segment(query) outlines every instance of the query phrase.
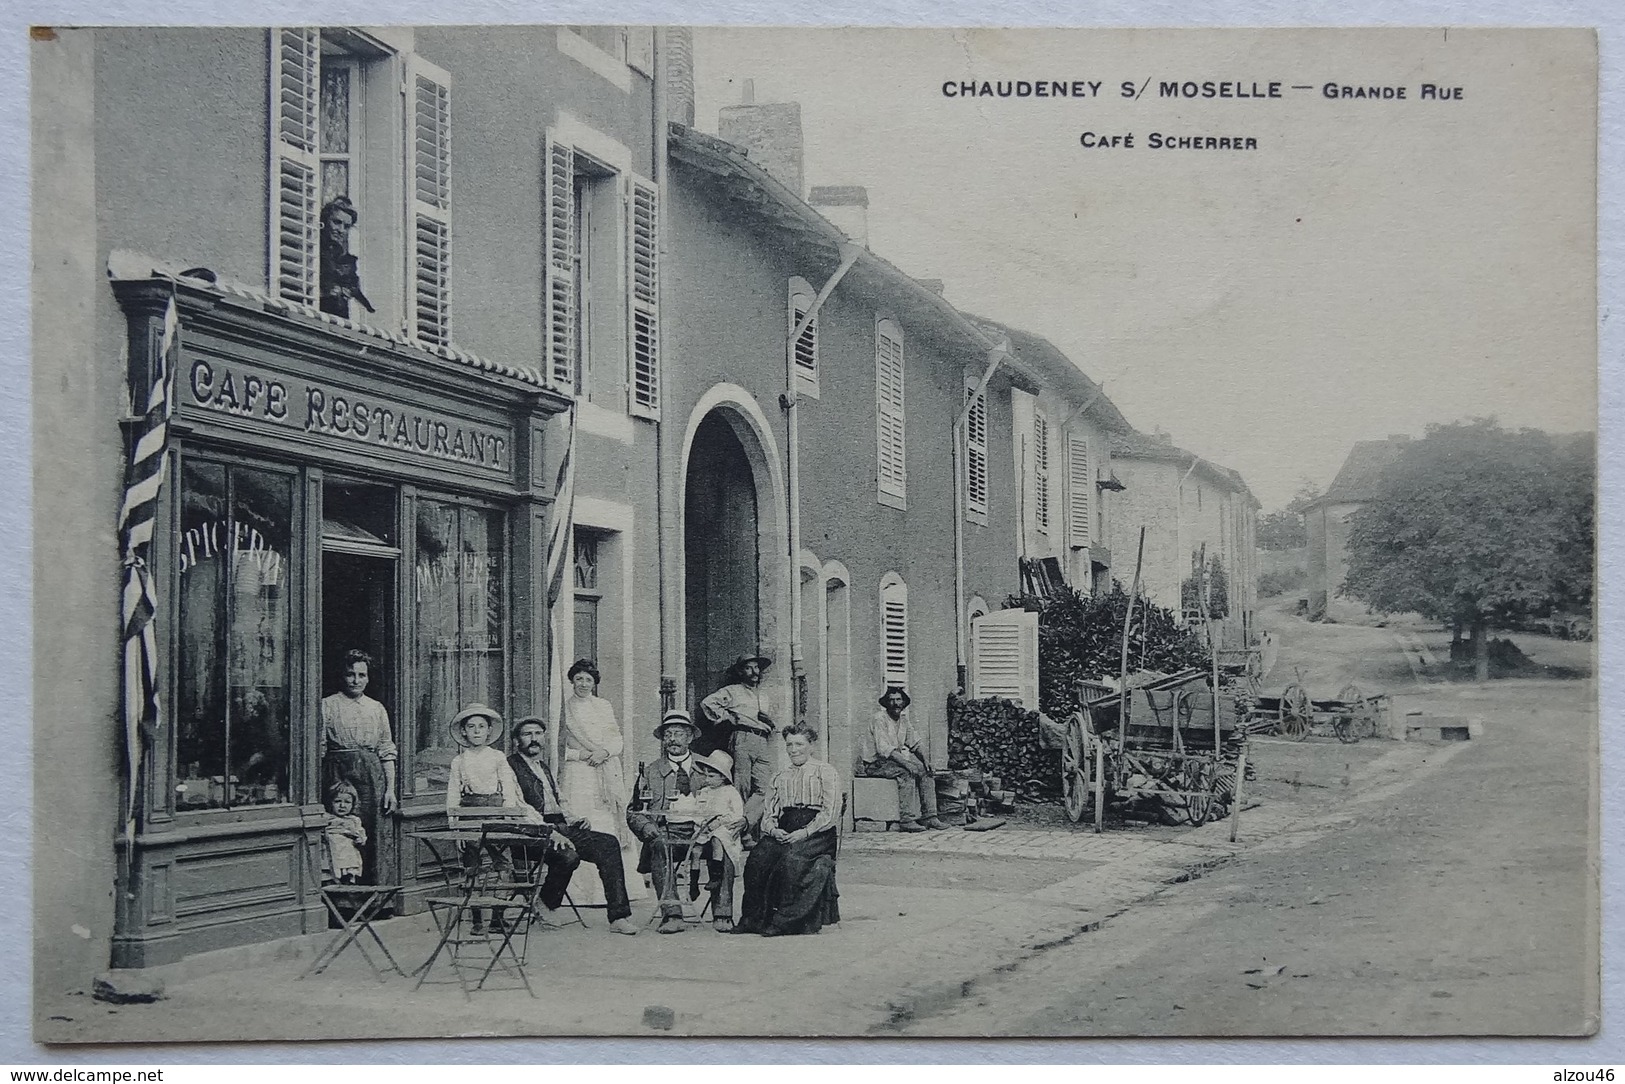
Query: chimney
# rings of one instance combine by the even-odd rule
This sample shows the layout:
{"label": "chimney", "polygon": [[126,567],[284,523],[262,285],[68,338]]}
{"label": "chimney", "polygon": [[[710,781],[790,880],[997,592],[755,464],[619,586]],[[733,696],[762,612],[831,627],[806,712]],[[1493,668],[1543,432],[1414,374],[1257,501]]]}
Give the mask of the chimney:
{"label": "chimney", "polygon": [[810,192],[807,202],[842,230],[850,240],[868,247],[867,220],[868,196],[866,187],[851,185],[834,186],[814,186]]}
{"label": "chimney", "polygon": [[800,103],[755,103],[753,80],[745,80],[741,104],[720,109],[718,135],[725,141],[745,149],[749,157],[799,198],[803,198],[803,145]]}
{"label": "chimney", "polygon": [[668,119],[692,128],[695,120],[695,89],[693,59],[693,35],[691,27],[670,26],[665,28],[665,54],[661,59],[664,66],[666,88],[668,93]]}
{"label": "chimney", "polygon": [[1172,446],[1172,436],[1158,425],[1153,431],[1151,435],[1154,440],[1159,443],[1165,445]]}

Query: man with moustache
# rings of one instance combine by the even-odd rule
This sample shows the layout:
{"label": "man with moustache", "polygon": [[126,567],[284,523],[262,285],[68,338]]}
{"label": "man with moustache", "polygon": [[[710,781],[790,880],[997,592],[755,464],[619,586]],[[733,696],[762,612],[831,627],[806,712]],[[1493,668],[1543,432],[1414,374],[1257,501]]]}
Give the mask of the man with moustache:
{"label": "man with moustache", "polygon": [[[645,766],[642,777],[642,791],[648,801],[648,810],[628,809],[627,824],[644,845],[640,857],[639,870],[650,874],[658,897],[661,920],[657,933],[672,934],[688,929],[672,874],[677,863],[686,860],[696,827],[692,820],[665,820],[650,814],[670,813],[679,800],[698,791],[696,774],[700,768],[690,747],[700,730],[686,711],[675,708],[666,712],[654,734],[661,743],[663,756]],[[713,925],[720,931],[733,926],[732,874],[726,859],[710,858],[708,870],[712,894]]]}
{"label": "man with moustache", "polygon": [[550,912],[558,907],[573,872],[581,862],[596,866],[602,884],[610,930],[620,934],[634,935],[639,931],[629,920],[631,912],[619,842],[614,835],[593,831],[584,818],[572,818],[560,799],[555,780],[542,757],[547,743],[546,722],[540,717],[532,716],[519,720],[515,730],[516,750],[507,758],[526,802],[553,824],[555,833],[569,841],[574,853],[552,850],[546,860],[547,872],[540,895],[542,903]]}

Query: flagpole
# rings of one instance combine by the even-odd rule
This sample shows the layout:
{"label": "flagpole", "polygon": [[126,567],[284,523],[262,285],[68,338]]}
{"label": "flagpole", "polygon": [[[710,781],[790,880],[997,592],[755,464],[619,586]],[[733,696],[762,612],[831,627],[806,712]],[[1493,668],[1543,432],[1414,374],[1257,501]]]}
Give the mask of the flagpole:
{"label": "flagpole", "polygon": [[[127,850],[133,844],[139,803],[139,785],[146,733],[155,732],[160,723],[159,685],[156,629],[158,602],[148,560],[161,491],[169,469],[168,426],[174,405],[169,383],[178,367],[180,330],[176,292],[172,291],[164,312],[161,339],[142,414],[129,420],[125,488],[117,527],[125,578],[121,594],[122,696],[127,782],[124,829]],[[124,368],[128,369],[128,342],[123,350]]]}

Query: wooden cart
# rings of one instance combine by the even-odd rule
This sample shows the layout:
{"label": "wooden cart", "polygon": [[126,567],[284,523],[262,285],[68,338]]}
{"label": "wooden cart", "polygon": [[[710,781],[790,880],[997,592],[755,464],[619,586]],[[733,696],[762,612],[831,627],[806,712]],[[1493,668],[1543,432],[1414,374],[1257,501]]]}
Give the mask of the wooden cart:
{"label": "wooden cart", "polygon": [[1081,708],[1067,720],[1062,747],[1063,794],[1068,818],[1079,822],[1092,805],[1098,831],[1108,804],[1143,808],[1167,823],[1202,824],[1230,813],[1236,798],[1236,781],[1244,771],[1246,729],[1237,725],[1236,697],[1221,688],[1216,719],[1208,674],[1193,669],[1153,680],[1130,690],[1126,697],[1094,685]]}
{"label": "wooden cart", "polygon": [[1297,741],[1303,740],[1312,732],[1334,736],[1341,742],[1354,743],[1365,737],[1375,737],[1381,730],[1382,719],[1390,706],[1387,693],[1365,694],[1353,683],[1346,684],[1333,699],[1313,699],[1300,679],[1290,684],[1277,696],[1259,696],[1252,698],[1248,716],[1250,721],[1270,727],[1275,734]]}

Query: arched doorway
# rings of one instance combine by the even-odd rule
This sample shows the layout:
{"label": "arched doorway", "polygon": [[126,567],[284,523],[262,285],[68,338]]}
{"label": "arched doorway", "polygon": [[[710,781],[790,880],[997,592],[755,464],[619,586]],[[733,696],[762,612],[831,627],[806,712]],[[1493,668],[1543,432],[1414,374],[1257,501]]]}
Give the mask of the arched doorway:
{"label": "arched doorway", "polygon": [[684,499],[685,650],[686,700],[692,710],[702,697],[725,683],[729,665],[741,653],[757,650],[763,639],[759,579],[762,551],[756,479],[744,445],[724,412],[714,409],[700,422],[689,448]]}

